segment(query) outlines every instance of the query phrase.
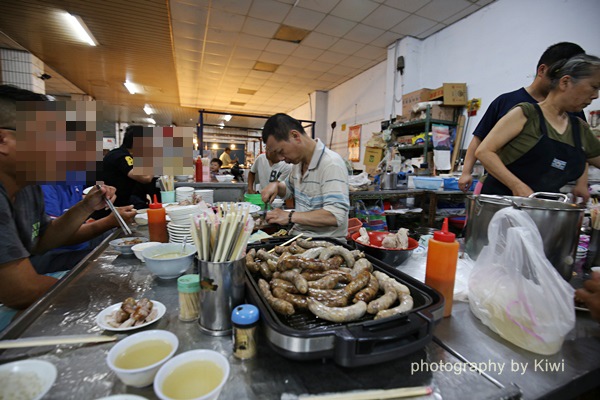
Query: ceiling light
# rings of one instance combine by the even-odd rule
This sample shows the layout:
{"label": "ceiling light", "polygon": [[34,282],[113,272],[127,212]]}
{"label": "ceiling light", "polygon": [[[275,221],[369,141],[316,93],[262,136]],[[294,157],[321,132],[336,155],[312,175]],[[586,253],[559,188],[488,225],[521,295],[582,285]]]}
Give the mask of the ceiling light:
{"label": "ceiling light", "polygon": [[218,149],[218,147],[219,149],[218,144],[216,144],[216,143],[212,145],[213,150],[214,149]]}
{"label": "ceiling light", "polygon": [[237,106],[244,106],[247,104],[244,102],[230,101],[230,105]]}
{"label": "ceiling light", "polygon": [[231,149],[235,149],[235,144],[232,143],[230,146]]}
{"label": "ceiling light", "polygon": [[124,83],[124,85],[130,93],[130,94],[134,94],[137,92],[134,84],[131,82],[127,80]]}
{"label": "ceiling light", "polygon": [[278,64],[269,63],[258,61],[257,61],[253,67],[253,70],[259,71],[270,72],[275,72],[279,66]]}
{"label": "ceiling light", "polygon": [[254,95],[257,91],[258,90],[246,89],[242,88],[238,88],[238,94]]}
{"label": "ceiling light", "polygon": [[281,25],[278,30],[273,37],[274,39],[279,40],[295,43],[300,43],[311,31],[304,29],[285,25]]}
{"label": "ceiling light", "polygon": [[147,115],[151,115],[155,113],[153,109],[147,104],[146,104],[143,109],[144,111]]}
{"label": "ceiling light", "polygon": [[67,13],[66,15],[68,19],[80,40],[84,41],[91,46],[96,46],[99,44],[85,23],[80,16]]}
{"label": "ceiling light", "polygon": [[232,116],[229,114],[225,115],[224,114],[223,119],[224,121],[229,122],[231,120]]}
{"label": "ceiling light", "polygon": [[156,125],[156,121],[152,118],[148,118],[147,120],[150,124],[155,125]]}

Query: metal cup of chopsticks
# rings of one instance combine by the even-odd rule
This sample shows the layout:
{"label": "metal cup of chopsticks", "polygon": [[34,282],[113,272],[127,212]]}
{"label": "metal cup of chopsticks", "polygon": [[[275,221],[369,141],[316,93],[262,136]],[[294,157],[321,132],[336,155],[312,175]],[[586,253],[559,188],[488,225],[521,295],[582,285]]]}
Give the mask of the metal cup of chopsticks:
{"label": "metal cup of chopsticks", "polygon": [[[132,235],[132,231],[131,230],[123,219],[110,200],[106,197],[104,197],[106,203],[108,207],[115,216],[119,224],[127,236],[128,235]],[[101,187],[100,185],[96,185],[97,189],[101,191]]]}

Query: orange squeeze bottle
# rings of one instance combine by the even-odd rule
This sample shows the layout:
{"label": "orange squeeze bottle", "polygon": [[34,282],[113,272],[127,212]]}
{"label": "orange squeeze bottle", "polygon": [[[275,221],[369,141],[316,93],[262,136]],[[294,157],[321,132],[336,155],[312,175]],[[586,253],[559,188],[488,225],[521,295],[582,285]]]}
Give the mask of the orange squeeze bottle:
{"label": "orange squeeze bottle", "polygon": [[150,204],[147,212],[148,216],[148,224],[150,241],[165,243],[169,242],[168,241],[167,225],[166,216],[166,212],[161,203],[157,202],[157,198],[155,193],[154,198],[154,202]]}
{"label": "orange squeeze bottle", "polygon": [[449,317],[452,311],[453,297],[459,247],[459,243],[455,241],[455,234],[448,231],[448,219],[445,217],[441,231],[435,231],[432,239],[429,239],[427,256],[425,284],[435,289],[441,293],[445,300],[443,317]]}

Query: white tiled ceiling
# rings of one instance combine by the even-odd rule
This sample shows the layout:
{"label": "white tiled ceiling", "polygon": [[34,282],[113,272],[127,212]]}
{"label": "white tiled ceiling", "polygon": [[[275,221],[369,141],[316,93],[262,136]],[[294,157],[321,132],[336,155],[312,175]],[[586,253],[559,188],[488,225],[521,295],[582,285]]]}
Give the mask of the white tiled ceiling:
{"label": "white tiled ceiling", "polygon": [[[194,125],[200,109],[264,115],[289,111],[307,102],[309,93],[319,90],[330,90],[386,59],[388,45],[407,35],[422,39],[478,10],[494,0],[127,0],[78,1],[52,0],[3,0],[0,16],[0,47],[25,48],[44,61],[56,77],[46,83],[49,92],[86,93],[108,104],[106,118],[116,121],[141,122],[145,115],[140,109],[148,103],[157,111],[153,118],[160,124]],[[80,45],[56,15],[66,11],[81,16],[101,44],[95,48]],[[299,44],[273,39],[274,35],[282,25],[308,30],[308,34]],[[145,88],[143,94],[129,95],[122,84],[126,78]],[[277,65],[275,72],[253,71],[256,61]]]}

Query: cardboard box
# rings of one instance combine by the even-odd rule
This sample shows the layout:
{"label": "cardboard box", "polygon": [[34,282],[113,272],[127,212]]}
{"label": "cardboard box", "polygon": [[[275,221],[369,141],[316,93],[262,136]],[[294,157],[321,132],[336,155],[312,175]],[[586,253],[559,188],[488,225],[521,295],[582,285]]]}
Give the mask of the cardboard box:
{"label": "cardboard box", "polygon": [[435,89],[430,91],[429,100],[434,100],[443,99],[443,105],[467,105],[467,92],[466,83],[444,83],[442,87]]}
{"label": "cardboard box", "polygon": [[[450,106],[443,106],[435,105],[431,107],[430,111],[431,115],[431,119],[447,121],[454,121],[456,107]],[[411,113],[411,116],[410,120],[417,120],[426,118],[426,111],[424,110],[416,113]]]}
{"label": "cardboard box", "polygon": [[419,90],[408,93],[402,96],[402,116],[410,116],[411,110],[414,105],[420,102],[428,101],[429,99],[431,89],[425,88]]}
{"label": "cardboard box", "polygon": [[376,167],[382,159],[384,150],[383,148],[371,147],[366,147],[364,157],[364,165],[368,167]]}

